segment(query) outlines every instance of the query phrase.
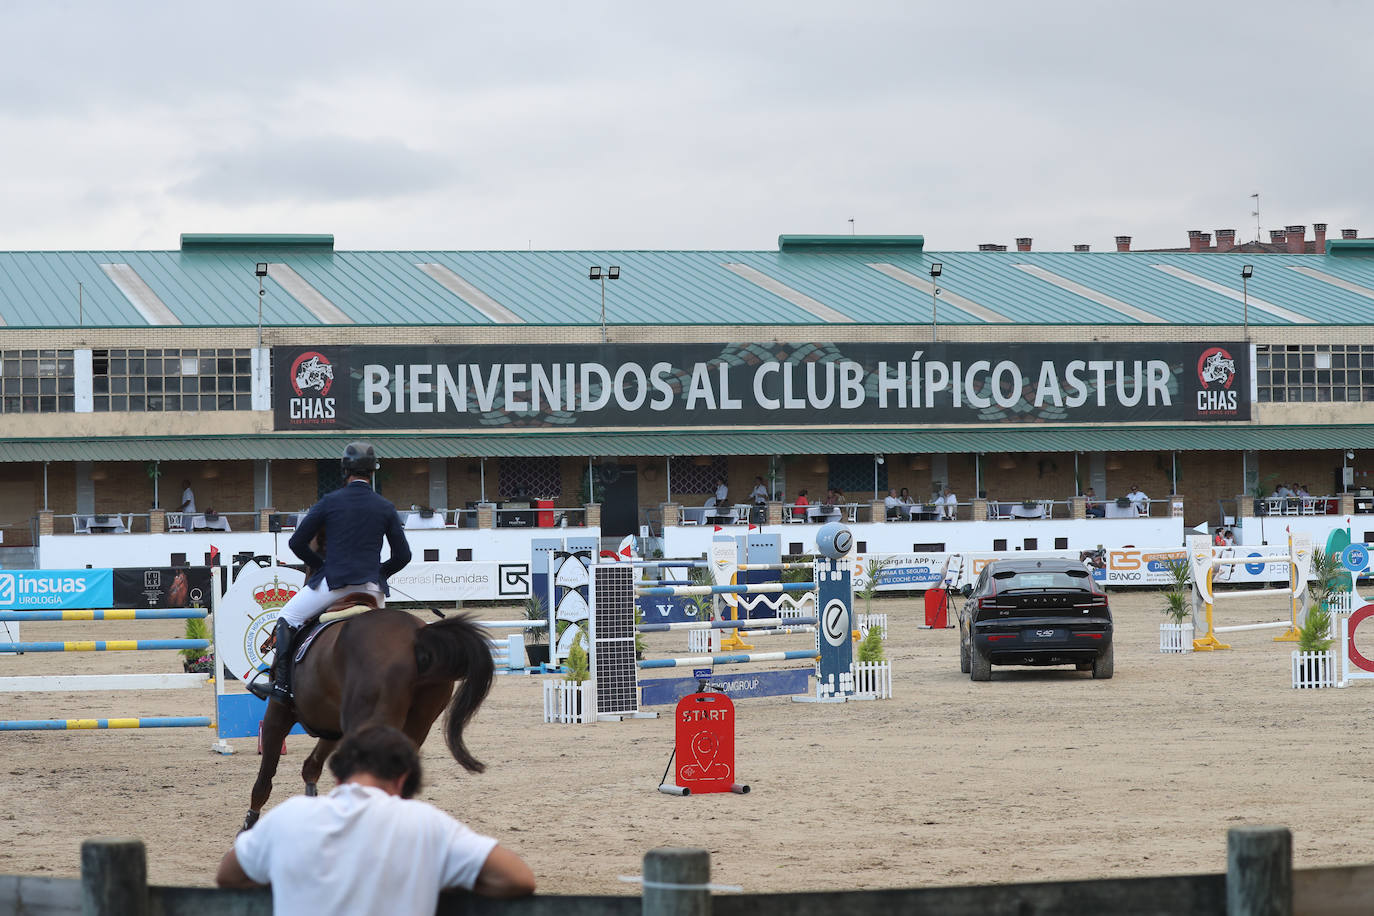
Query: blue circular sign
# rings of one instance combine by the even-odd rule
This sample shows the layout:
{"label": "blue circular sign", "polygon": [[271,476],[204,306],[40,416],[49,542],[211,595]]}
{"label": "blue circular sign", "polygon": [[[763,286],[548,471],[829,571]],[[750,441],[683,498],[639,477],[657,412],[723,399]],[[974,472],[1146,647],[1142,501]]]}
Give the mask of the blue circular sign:
{"label": "blue circular sign", "polygon": [[1257,563],[1248,563],[1244,565],[1245,570],[1252,575],[1259,575],[1263,573],[1266,563],[1263,559],[1263,555],[1253,552],[1248,556],[1259,558],[1261,561]]}
{"label": "blue circular sign", "polygon": [[816,542],[818,551],[821,555],[831,559],[840,559],[849,553],[853,546],[853,536],[850,530],[839,522],[831,522],[824,525],[817,533]]}
{"label": "blue circular sign", "polygon": [[1342,551],[1341,562],[1344,568],[1352,572],[1361,572],[1369,565],[1369,550],[1364,544],[1352,543]]}

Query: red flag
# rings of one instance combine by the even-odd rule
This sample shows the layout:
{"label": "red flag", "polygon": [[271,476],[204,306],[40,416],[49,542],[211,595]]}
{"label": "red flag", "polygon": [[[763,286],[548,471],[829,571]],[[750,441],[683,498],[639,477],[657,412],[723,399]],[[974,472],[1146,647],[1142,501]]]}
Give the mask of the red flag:
{"label": "red flag", "polygon": [[215,566],[219,565],[219,556],[220,552],[216,546],[210,544],[210,549],[209,553],[211,566]]}

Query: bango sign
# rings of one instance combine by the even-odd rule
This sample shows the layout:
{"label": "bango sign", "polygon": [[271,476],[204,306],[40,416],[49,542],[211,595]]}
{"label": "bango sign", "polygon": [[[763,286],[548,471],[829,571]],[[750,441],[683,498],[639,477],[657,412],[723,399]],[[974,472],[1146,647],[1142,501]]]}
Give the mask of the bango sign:
{"label": "bango sign", "polygon": [[109,569],[82,569],[76,570],[9,571],[0,573],[0,610],[53,610],[107,608],[113,603],[113,571]]}

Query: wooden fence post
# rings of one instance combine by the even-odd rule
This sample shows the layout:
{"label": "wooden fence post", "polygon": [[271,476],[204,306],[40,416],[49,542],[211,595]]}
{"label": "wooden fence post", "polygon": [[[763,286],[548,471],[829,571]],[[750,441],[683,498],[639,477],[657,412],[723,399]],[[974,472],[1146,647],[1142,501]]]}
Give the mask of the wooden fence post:
{"label": "wooden fence post", "polygon": [[642,913],[646,916],[710,916],[711,910],[710,892],[706,887],[710,878],[710,858],[707,850],[691,848],[658,848],[646,853],[643,863],[643,882]]}
{"label": "wooden fence post", "polygon": [[82,894],[82,916],[148,916],[148,902],[146,852],[143,842],[137,838],[95,837],[84,841],[81,846]]}
{"label": "wooden fence post", "polygon": [[1293,888],[1291,834],[1287,827],[1235,827],[1228,831],[1228,856],[1226,882],[1227,916],[1293,916]]}

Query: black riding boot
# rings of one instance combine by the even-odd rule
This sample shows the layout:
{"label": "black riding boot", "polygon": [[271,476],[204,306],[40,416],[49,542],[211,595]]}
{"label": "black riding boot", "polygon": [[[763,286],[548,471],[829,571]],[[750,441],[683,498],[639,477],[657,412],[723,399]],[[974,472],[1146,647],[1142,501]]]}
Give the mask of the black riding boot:
{"label": "black riding boot", "polygon": [[250,692],[262,699],[276,699],[284,703],[289,703],[291,697],[290,668],[291,645],[298,629],[289,625],[285,619],[279,617],[276,621],[274,657],[270,671],[271,682],[267,683],[259,682],[247,685]]}

